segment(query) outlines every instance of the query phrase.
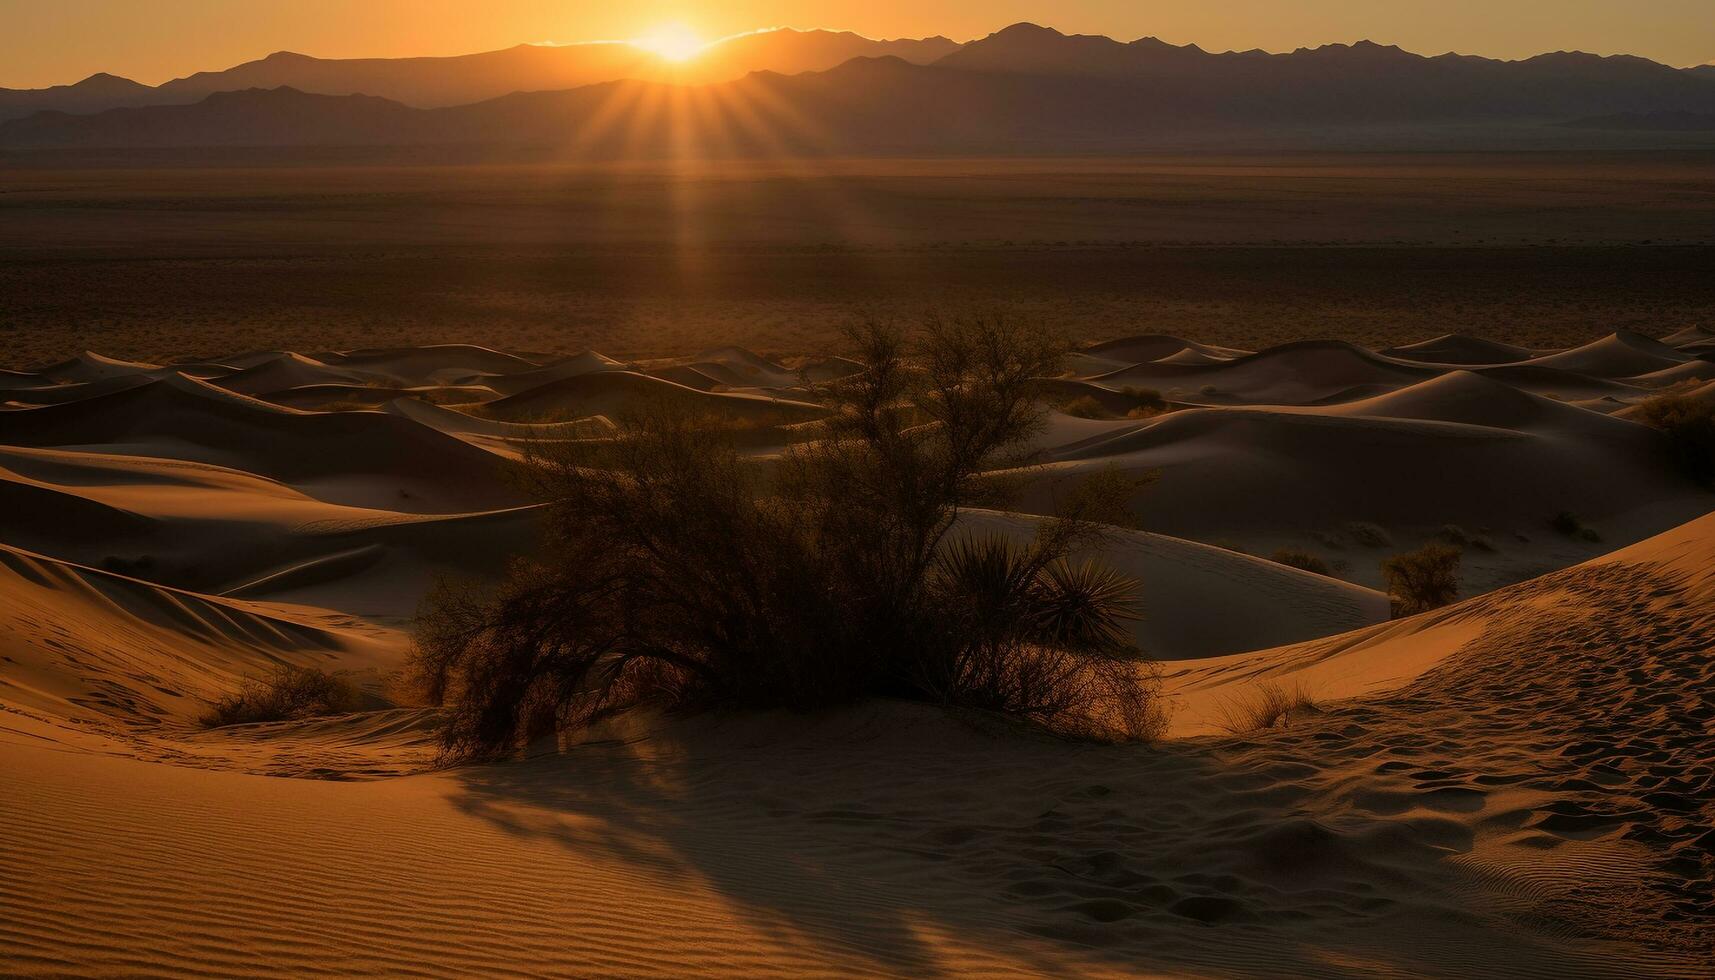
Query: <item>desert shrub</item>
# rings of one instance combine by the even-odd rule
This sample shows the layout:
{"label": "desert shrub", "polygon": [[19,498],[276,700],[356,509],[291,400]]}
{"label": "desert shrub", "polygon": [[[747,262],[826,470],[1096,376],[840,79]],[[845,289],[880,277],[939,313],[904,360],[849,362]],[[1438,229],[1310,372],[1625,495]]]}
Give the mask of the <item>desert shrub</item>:
{"label": "desert shrub", "polygon": [[348,713],[359,709],[358,691],[344,678],[315,668],[281,664],[261,677],[246,677],[238,691],[218,700],[202,720],[208,728],[249,723],[294,720]]}
{"label": "desert shrub", "polygon": [[426,603],[416,638],[415,664],[429,698],[449,706],[443,746],[452,757],[494,757],[538,736],[574,730],[629,706],[809,709],[880,695],[993,712],[1066,734],[1101,739],[1150,738],[1163,728],[1156,671],[1125,642],[1133,584],[1102,567],[1069,565],[1069,554],[1101,533],[1102,521],[1120,514],[1137,483],[1108,474],[1065,496],[1062,516],[1043,522],[1028,544],[962,537],[953,530],[961,509],[995,503],[1008,484],[983,475],[1027,462],[1021,448],[1041,425],[1036,378],[1051,377],[1065,348],[1041,333],[992,317],[929,321],[914,352],[892,328],[871,325],[854,333],[866,370],[830,386],[831,410],[821,439],[793,446],[767,467],[746,462],[719,424],[662,411],[641,413],[613,440],[530,444],[526,481],[546,506],[542,554],[521,560],[495,589],[445,584]]}
{"label": "desert shrub", "polygon": [[1333,576],[1333,571],[1329,564],[1318,556],[1302,549],[1287,548],[1278,550],[1270,557],[1272,561],[1323,576]]}
{"label": "desert shrub", "polygon": [[1429,543],[1415,551],[1392,556],[1382,563],[1383,576],[1391,599],[1393,616],[1406,616],[1447,605],[1458,598],[1458,579],[1462,555],[1459,549],[1445,544]]}
{"label": "desert shrub", "polygon": [[1601,538],[1600,534],[1593,528],[1587,526],[1574,514],[1568,511],[1559,511],[1550,521],[1550,526],[1560,534],[1591,542],[1599,542]]}
{"label": "desert shrub", "polygon": [[1715,485],[1715,402],[1702,401],[1676,394],[1665,394],[1648,399],[1637,406],[1635,417],[1638,421],[1665,432],[1676,463],[1689,477],[1704,486]]}
{"label": "desert shrub", "polygon": [[1109,419],[1113,417],[1112,413],[1091,395],[1083,395],[1068,401],[1061,405],[1060,409],[1064,414],[1087,419]]}
{"label": "desert shrub", "polygon": [[1289,722],[1293,713],[1320,711],[1319,705],[1301,684],[1295,683],[1289,688],[1277,682],[1268,681],[1259,683],[1249,693],[1224,700],[1216,706],[1217,726],[1230,734],[1241,735],[1272,729],[1284,722]]}
{"label": "desert shrub", "polygon": [[1121,392],[1136,403],[1125,415],[1133,419],[1149,418],[1167,412],[1170,406],[1159,390],[1150,388],[1124,387]]}
{"label": "desert shrub", "polygon": [[1345,528],[1346,534],[1360,546],[1374,548],[1388,547],[1393,545],[1393,539],[1387,531],[1374,523],[1362,522],[1349,522]]}

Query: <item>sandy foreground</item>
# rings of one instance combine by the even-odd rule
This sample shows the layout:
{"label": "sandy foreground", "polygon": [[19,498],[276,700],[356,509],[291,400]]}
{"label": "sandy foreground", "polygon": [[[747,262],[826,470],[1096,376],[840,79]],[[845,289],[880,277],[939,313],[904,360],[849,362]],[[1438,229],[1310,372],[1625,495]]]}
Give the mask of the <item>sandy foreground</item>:
{"label": "sandy foreground", "polygon": [[[970,528],[1025,535],[1064,482],[1101,466],[1160,476],[1134,503],[1141,526],[1101,544],[1105,559],[1142,581],[1146,614],[1135,639],[1164,665],[1174,731],[1157,746],[1064,744],[910,704],[872,703],[821,716],[626,717],[578,742],[495,767],[433,768],[433,718],[398,683],[413,608],[437,573],[489,573],[530,543],[533,513],[500,472],[532,432],[597,435],[638,398],[667,399],[745,420],[760,465],[816,413],[815,384],[851,368],[834,357],[783,365],[731,347],[672,362],[550,357],[466,347],[236,354],[202,363],[142,364],[89,355],[0,377],[0,974],[777,975],[1709,976],[1715,911],[1715,520],[1708,495],[1680,478],[1630,406],[1665,388],[1713,398],[1715,335],[1688,330],[1659,340],[1623,332],[1571,351],[1526,350],[1458,336],[1382,351],[1326,342],[1251,353],[1152,336],[1086,350],[1056,384],[1083,416],[1052,412],[1017,511],[968,514]],[[280,661],[353,671],[376,710],[314,721],[204,730],[195,719],[242,678]],[[1454,535],[1466,540],[1465,602],[1392,622],[1376,565],[1386,555]],[[1316,702],[1274,730],[1237,737],[1222,731],[1223,709],[1270,681],[1308,692]],[[1321,576],[1261,558],[1284,546],[1315,551],[1337,571]],[[1557,533],[1548,519],[1574,513],[1589,535]],[[1135,413],[1148,387],[1173,410]]]}

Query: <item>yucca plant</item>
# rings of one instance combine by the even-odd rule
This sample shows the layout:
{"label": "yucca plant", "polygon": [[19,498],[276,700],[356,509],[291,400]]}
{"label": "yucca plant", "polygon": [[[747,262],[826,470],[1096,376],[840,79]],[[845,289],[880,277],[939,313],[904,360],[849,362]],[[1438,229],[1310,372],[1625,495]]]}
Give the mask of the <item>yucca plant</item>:
{"label": "yucca plant", "polygon": [[1070,541],[1057,523],[1051,523],[1027,546],[998,536],[954,538],[939,553],[931,591],[940,614],[939,642],[928,644],[915,665],[923,688],[947,703],[999,713],[1094,737],[1153,735],[1157,720],[1150,712],[1134,712],[1121,719],[1109,715],[1148,702],[1156,678],[1137,658],[1124,625],[1137,617],[1134,580],[1095,564],[1072,565],[1064,557]]}
{"label": "yucca plant", "polygon": [[1140,619],[1136,598],[1139,583],[1113,569],[1091,562],[1074,565],[1065,559],[1049,564],[1038,576],[1035,601],[1039,641],[1080,651],[1114,651],[1130,646],[1125,623]]}

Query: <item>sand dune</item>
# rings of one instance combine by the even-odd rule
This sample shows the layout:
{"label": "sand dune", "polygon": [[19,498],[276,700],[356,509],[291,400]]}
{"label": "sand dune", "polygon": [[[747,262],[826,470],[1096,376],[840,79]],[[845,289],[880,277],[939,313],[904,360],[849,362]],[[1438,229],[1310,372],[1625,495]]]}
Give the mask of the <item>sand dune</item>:
{"label": "sand dune", "polygon": [[515,374],[536,369],[539,365],[520,356],[479,346],[460,344],[447,344],[405,348],[348,351],[334,361],[341,367],[376,374],[404,385],[441,384],[461,384],[491,374]]}
{"label": "sand dune", "polygon": [[86,351],[73,358],[40,368],[35,373],[60,383],[80,383],[136,374],[147,374],[160,370],[160,365],[114,359]]}
{"label": "sand dune", "polygon": [[1155,334],[1116,339],[1087,346],[1080,352],[1084,355],[1127,364],[1158,361],[1188,351],[1219,359],[1231,359],[1244,356],[1250,352],[1192,342],[1175,336]]}
{"label": "sand dune", "polygon": [[1467,366],[1513,363],[1529,360],[1549,353],[1462,334],[1448,334],[1422,342],[1389,348],[1380,352],[1386,356],[1432,364]]}
{"label": "sand dune", "polygon": [[360,506],[389,506],[412,511],[453,511],[487,509],[519,503],[519,498],[498,479],[501,459],[421,424],[385,413],[306,413],[230,393],[194,379],[174,376],[122,391],[26,412],[0,413],[0,445],[122,449],[130,453],[210,463],[250,472],[289,484],[327,501]]}
{"label": "sand dune", "polygon": [[659,404],[696,413],[756,421],[803,421],[826,414],[821,406],[803,402],[744,393],[707,392],[629,371],[601,371],[549,382],[483,405],[484,415],[506,421],[563,421],[600,415],[611,417]]}
{"label": "sand dune", "polygon": [[[1262,676],[1300,676],[1325,688],[1324,705],[1271,733],[1175,741],[1160,747],[1083,748],[971,730],[927,710],[880,704],[814,718],[628,719],[589,742],[523,762],[363,783],[265,779],[55,749],[34,720],[9,714],[1,724],[0,847],[25,874],[0,887],[0,940],[19,969],[245,972],[258,955],[283,972],[515,972],[588,973],[1120,975],[1701,975],[1707,966],[1708,882],[1686,876],[1712,823],[1698,686],[1713,679],[1699,638],[1715,627],[1715,517],[1610,557],[1443,611],[1318,644],[1189,665],[1169,679],[1188,724],[1205,724],[1212,698]],[[414,719],[386,713],[363,728],[337,718],[298,735],[302,748],[398,740]],[[269,760],[282,735],[262,733],[227,738],[229,756]],[[1623,673],[1607,657],[1616,642],[1648,645]]]}
{"label": "sand dune", "polygon": [[[1152,658],[1177,661],[1261,648],[1287,641],[1286,637],[1319,637],[1382,621],[1388,617],[1388,600],[1385,594],[1334,579],[1211,546],[1141,531],[1117,531],[1089,555],[1140,582],[1140,619],[1132,624],[1133,641]],[[1020,515],[981,511],[967,515],[960,532],[978,535],[997,533],[1025,541],[1034,532],[1037,521]]]}
{"label": "sand dune", "polygon": [[[1307,548],[1332,562],[1346,561],[1353,581],[1378,585],[1381,553],[1350,540],[1343,529],[1353,521],[1385,528],[1403,551],[1451,524],[1488,539],[1492,550],[1467,552],[1467,587],[1483,590],[1589,557],[1609,547],[1634,541],[1708,510],[1709,498],[1675,471],[1659,434],[1636,424],[1545,399],[1463,371],[1370,399],[1324,408],[1197,408],[1107,430],[1051,450],[1046,474],[1032,479],[1021,506],[1044,512],[1064,482],[1112,467],[1134,473],[1159,472],[1160,480],[1137,497],[1134,508],[1143,527],[1194,540],[1234,544],[1264,556],[1281,547]],[[1600,528],[1606,544],[1570,539],[1551,530],[1549,519],[1565,510]]]}
{"label": "sand dune", "polygon": [[1552,368],[1605,378],[1620,378],[1633,377],[1668,368],[1689,360],[1690,356],[1662,343],[1629,331],[1622,331],[1573,349],[1536,358],[1524,363],[1534,366]]}
{"label": "sand dune", "polygon": [[[0,380],[0,764],[0,950],[0,974],[451,975],[1708,976],[1711,893],[1710,636],[1715,635],[1715,514],[1629,407],[1707,364],[1677,347],[1622,334],[1561,354],[1512,351],[1454,335],[1377,354],[1346,343],[1293,344],[1252,355],[1154,336],[1092,347],[1046,393],[1124,414],[1139,385],[1186,396],[1156,418],[1082,418],[1050,411],[1018,507],[1043,512],[1066,480],[1111,468],[1160,476],[1132,505],[1146,531],[1116,531],[1094,551],[1141,584],[1134,641],[1163,664],[1174,727],[1163,745],[1102,747],[1043,739],[921,706],[879,703],[808,715],[625,716],[563,750],[545,743],[514,764],[435,770],[434,717],[396,683],[416,602],[440,574],[491,576],[534,543],[536,518],[500,473],[524,439],[610,436],[626,412],[657,400],[757,423],[744,437],[763,460],[779,446],[775,425],[825,413],[796,386],[850,369],[836,359],[781,363],[729,348],[627,367],[592,353],[558,361],[470,347],[215,356],[207,378],[92,355]],[[208,731],[196,723],[210,701],[279,662],[352,671],[373,711]],[[1390,622],[1379,560],[1450,532],[1466,535],[1463,603]],[[1271,682],[1310,697],[1273,729],[1228,735],[1227,714]],[[1031,534],[1037,517],[974,510],[955,533]],[[1284,546],[1312,551],[1336,567],[1330,578],[1266,560]],[[1599,532],[1599,541],[1555,532],[1548,520],[1565,509]],[[304,411],[237,391],[305,405],[375,400],[380,410]]]}
{"label": "sand dune", "polygon": [[1218,363],[1195,365],[1149,362],[1089,379],[1110,387],[1141,386],[1159,389],[1170,399],[1192,401],[1221,396],[1253,403],[1304,404],[1360,385],[1407,384],[1431,376],[1435,369],[1385,358],[1350,344],[1317,341],[1289,344]]}
{"label": "sand dune", "polygon": [[252,396],[263,395],[311,385],[344,384],[362,383],[365,379],[379,377],[337,367],[297,354],[290,352],[215,380],[214,384],[229,391]]}
{"label": "sand dune", "polygon": [[317,610],[219,599],[168,588],[0,545],[0,648],[5,651],[4,697],[9,706],[78,725],[188,725],[205,710],[208,700],[231,689],[239,678],[281,661],[372,670],[397,658],[398,636]]}
{"label": "sand dune", "polygon": [[1690,381],[1704,381],[1715,380],[1715,360],[1699,358],[1627,379],[1632,383],[1649,386],[1658,386],[1665,387]]}

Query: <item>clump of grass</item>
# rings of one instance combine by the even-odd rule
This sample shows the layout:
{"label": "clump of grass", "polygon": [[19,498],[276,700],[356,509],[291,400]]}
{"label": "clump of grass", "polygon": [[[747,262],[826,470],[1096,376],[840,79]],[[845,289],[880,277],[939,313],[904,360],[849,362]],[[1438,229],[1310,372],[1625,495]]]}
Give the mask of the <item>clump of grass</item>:
{"label": "clump of grass", "polygon": [[1601,536],[1595,529],[1584,525],[1581,519],[1569,511],[1559,511],[1549,522],[1550,526],[1556,531],[1564,536],[1571,537],[1590,542],[1601,542]]}
{"label": "clump of grass", "polygon": [[245,678],[238,691],[217,701],[201,721],[208,728],[239,724],[295,720],[348,713],[358,710],[360,698],[356,688],[345,678],[311,667],[280,665],[262,676]]}
{"label": "clump of grass", "polygon": [[1128,642],[1134,583],[1100,566],[1072,564],[1069,557],[1122,517],[1140,482],[1109,475],[1063,496],[1061,513],[1028,541],[965,538],[953,531],[963,509],[998,504],[1009,484],[986,475],[1029,463],[1026,446],[1042,424],[1040,379],[1054,376],[1066,347],[1047,335],[993,316],[928,321],[914,351],[893,328],[870,324],[852,336],[866,369],[832,386],[822,439],[793,446],[764,468],[745,458],[718,423],[665,411],[641,413],[611,440],[530,443],[524,482],[545,504],[543,548],[491,590],[448,584],[435,592],[419,620],[415,665],[429,700],[449,706],[442,748],[451,757],[495,757],[537,737],[577,729],[642,703],[674,709],[809,709],[886,696],[994,713],[1067,736],[1104,740],[1151,739],[1166,727],[1157,671]]}
{"label": "clump of grass", "polygon": [[1320,706],[1311,694],[1299,683],[1295,682],[1290,688],[1278,682],[1266,681],[1258,684],[1247,693],[1224,700],[1216,706],[1217,726],[1230,734],[1243,735],[1273,729],[1278,726],[1289,725],[1292,715],[1299,713],[1311,713],[1321,711]]}
{"label": "clump of grass", "polygon": [[1389,533],[1377,524],[1366,522],[1350,522],[1345,527],[1346,534],[1359,546],[1373,548],[1389,547],[1393,545],[1393,539]]}
{"label": "clump of grass", "polygon": [[1286,565],[1319,575],[1333,577],[1334,572],[1330,565],[1317,555],[1302,549],[1284,548],[1273,553],[1270,560],[1280,564]]}
{"label": "clump of grass", "polygon": [[1687,476],[1705,487],[1715,486],[1715,402],[1701,401],[1678,394],[1663,394],[1637,404],[1634,416],[1638,421],[1664,432],[1667,436],[1675,462]]}
{"label": "clump of grass", "polygon": [[1395,555],[1385,560],[1381,565],[1394,617],[1408,616],[1450,604],[1458,598],[1459,576],[1462,554],[1459,548],[1432,542],[1414,551]]}

